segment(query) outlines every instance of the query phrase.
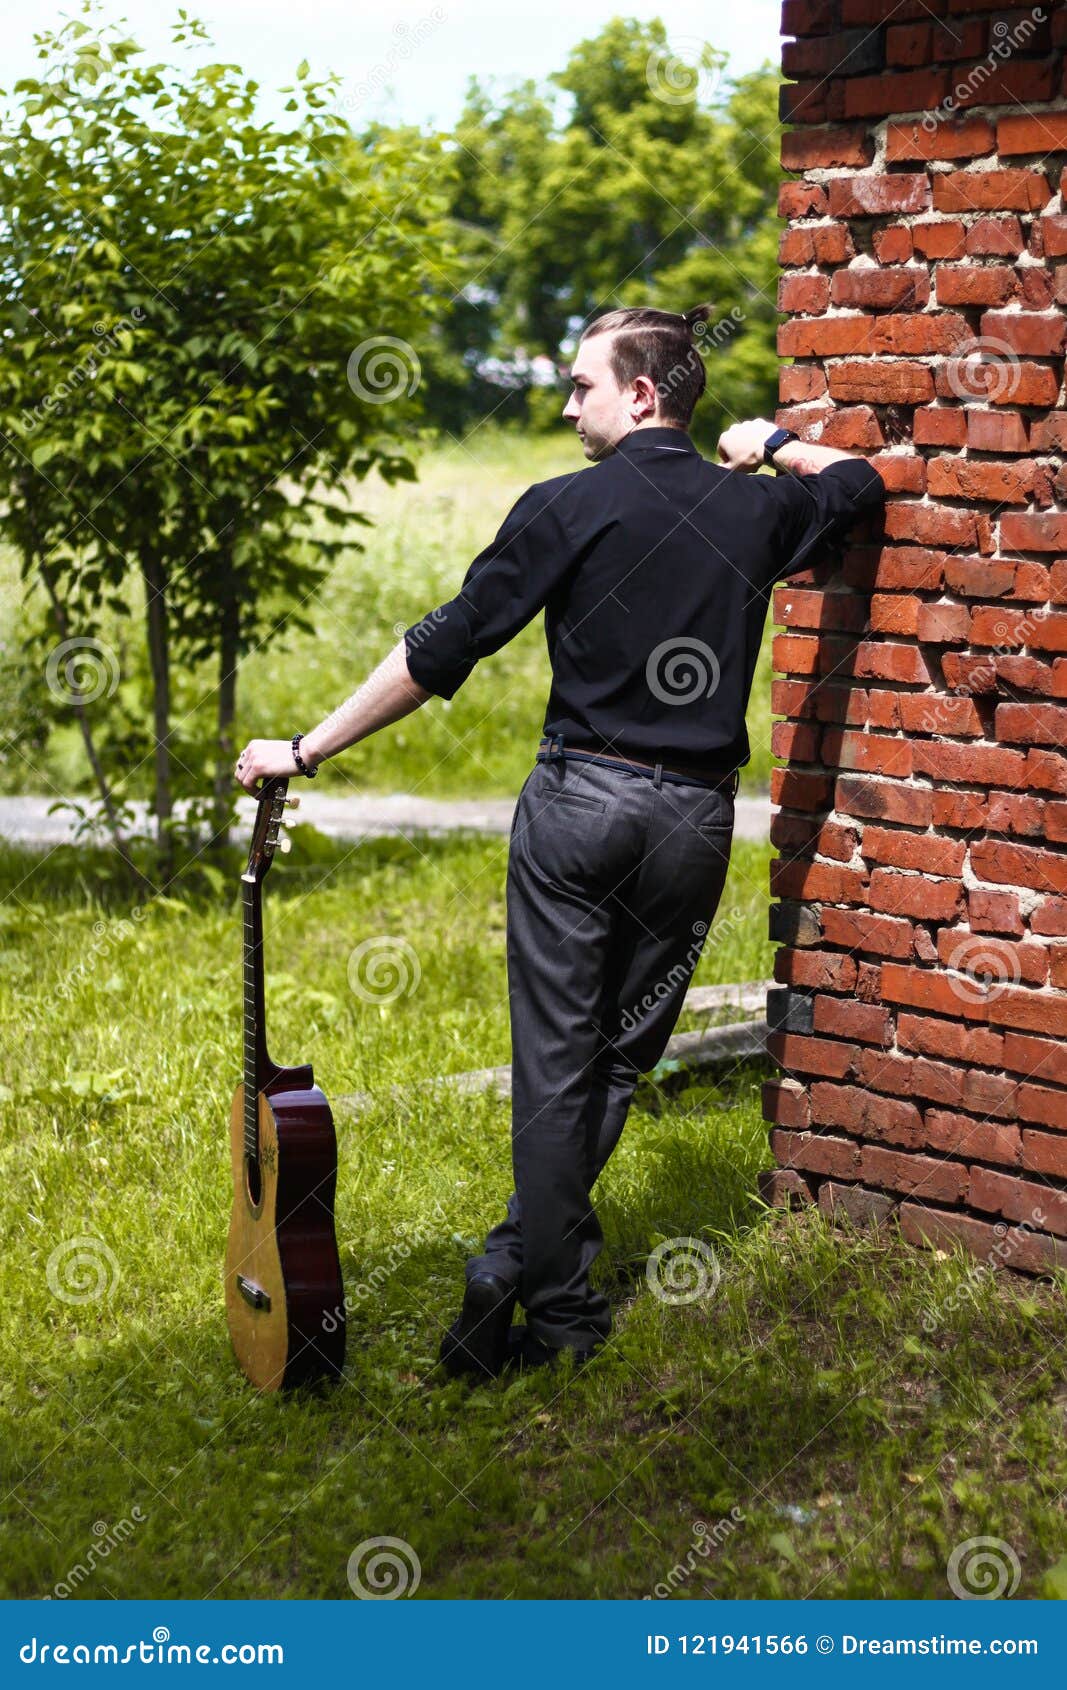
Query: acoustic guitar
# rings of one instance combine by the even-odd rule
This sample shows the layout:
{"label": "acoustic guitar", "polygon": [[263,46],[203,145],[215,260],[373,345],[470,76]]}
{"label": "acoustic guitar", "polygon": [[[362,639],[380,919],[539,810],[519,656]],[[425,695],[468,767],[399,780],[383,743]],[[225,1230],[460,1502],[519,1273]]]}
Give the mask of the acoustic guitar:
{"label": "acoustic guitar", "polygon": [[336,1136],[329,1102],[315,1083],[311,1064],[283,1067],[270,1060],[266,1047],[261,886],[277,847],[286,852],[291,842],[280,834],[284,809],[300,802],[286,797],[288,777],[266,779],[260,791],[247,866],[242,875],[244,988],[244,1077],[234,1093],[231,1115],[231,1155],[234,1195],[225,1264],[225,1301],[230,1335],[239,1366],[252,1384],[265,1393],[341,1374],[345,1348],[345,1306],[334,1219],[337,1160]]}

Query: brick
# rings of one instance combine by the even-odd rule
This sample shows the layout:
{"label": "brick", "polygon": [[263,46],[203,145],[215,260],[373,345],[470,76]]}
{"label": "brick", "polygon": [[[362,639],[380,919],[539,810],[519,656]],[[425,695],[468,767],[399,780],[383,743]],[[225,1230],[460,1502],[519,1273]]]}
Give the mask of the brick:
{"label": "brick", "polygon": [[1052,59],[1015,58],[1003,61],[988,75],[988,61],[974,67],[961,64],[954,67],[953,75],[957,78],[952,92],[959,108],[965,110],[971,106],[1017,103],[1038,103],[1051,100],[1056,92],[1055,69]]}
{"label": "brick", "polygon": [[998,118],[996,142],[998,155],[1005,156],[1046,153],[1067,150],[1067,110],[1054,112],[1009,114]]}
{"label": "brick", "polygon": [[812,1205],[815,1201],[815,1192],[818,1182],[793,1169],[772,1168],[759,1170],[757,1174],[757,1192],[762,1201],[770,1207],[783,1208],[798,1208]]}
{"label": "brick", "polygon": [[933,205],[936,210],[945,212],[992,211],[1016,211],[1033,212],[1041,209],[1052,196],[1047,179],[1040,172],[1012,168],[1004,170],[958,171],[936,177],[933,184]]}
{"label": "brick", "polygon": [[949,90],[949,74],[941,69],[924,68],[920,70],[849,78],[844,85],[843,117],[847,118],[858,117],[878,117],[894,113],[926,112],[939,105]]}
{"label": "brick", "polygon": [[1067,741],[1067,708],[1051,705],[1011,703],[998,706],[996,713],[996,732],[999,739],[1009,743],[1061,745]]}
{"label": "brick", "polygon": [[1031,311],[991,311],[984,312],[981,322],[981,336],[995,339],[1020,354],[1030,357],[1055,357],[1063,354],[1065,342],[1065,320],[1060,314]]}
{"label": "brick", "polygon": [[1057,1191],[1046,1185],[989,1169],[976,1167],[970,1170],[968,1200],[974,1207],[1062,1236],[1067,1234],[1067,1193]]}
{"label": "brick", "polygon": [[985,400],[987,404],[1049,406],[1056,403],[1061,379],[1060,371],[1025,360],[1016,360],[1010,355],[998,356],[995,348],[979,344],[976,353],[965,359],[950,359],[937,368],[934,391],[942,398],[961,398],[968,401]]}
{"label": "brick", "polygon": [[1067,1135],[1041,1133],[1025,1128],[1021,1136],[1021,1158],[1023,1167],[1028,1171],[1048,1175],[1061,1179],[1067,1179]]}
{"label": "brick", "polygon": [[1020,283],[1014,271],[1007,266],[995,265],[980,266],[943,264],[936,273],[937,304],[945,306],[999,305],[1015,297],[1020,289]]}
{"label": "brick", "polygon": [[830,284],[830,296],[834,304],[840,306],[889,310],[922,308],[930,298],[929,275],[925,267],[911,267],[840,269],[836,271]]}
{"label": "brick", "polygon": [[810,216],[820,217],[826,215],[828,204],[825,191],[819,184],[799,182],[786,182],[779,185],[778,200],[778,216],[793,220]]}
{"label": "brick", "polygon": [[773,1129],[770,1136],[771,1150],[782,1166],[846,1178],[851,1174],[859,1175],[861,1148],[850,1140],[829,1135]]}
{"label": "brick", "polygon": [[781,144],[781,168],[790,171],[803,171],[816,168],[866,168],[874,156],[874,140],[864,125],[849,125],[783,132]]}
{"label": "brick", "polygon": [[1067,215],[1051,214],[1035,220],[1032,226],[1033,231],[1038,238],[1037,245],[1041,255],[1050,258],[1057,258],[1067,255]]}
{"label": "brick", "polygon": [[955,920],[962,910],[963,887],[957,880],[940,880],[925,874],[914,874],[876,868],[871,876],[868,898],[871,909],[894,915],[941,921]]}
{"label": "brick", "polygon": [[834,365],[829,374],[829,389],[832,397],[848,402],[865,401],[876,403],[924,403],[934,398],[934,379],[929,368],[919,364],[885,360]]}
{"label": "brick", "polygon": [[961,1203],[968,1195],[968,1171],[965,1166],[936,1158],[885,1149],[874,1145],[864,1145],[860,1160],[861,1178],[931,1201]]}
{"label": "brick", "polygon": [[989,452],[1026,452],[1029,446],[1027,420],[1018,413],[983,411],[968,407],[965,412],[966,422],[966,443],[969,450]]}
{"label": "brick", "polygon": [[811,236],[815,262],[821,265],[833,265],[842,263],[854,256],[854,250],[849,229],[846,224],[838,223],[816,225],[811,231]]}
{"label": "brick", "polygon": [[966,226],[961,222],[949,218],[937,222],[917,223],[912,224],[913,244],[917,252],[930,259],[947,259],[964,258],[966,250]]}
{"label": "brick", "polygon": [[1017,944],[961,929],[943,929],[937,935],[937,954],[946,967],[978,977],[988,974],[992,981],[1044,985],[1048,978],[1048,953],[1045,946],[1034,943]]}
{"label": "brick", "polygon": [[930,406],[916,409],[913,419],[913,438],[916,444],[948,446],[964,446],[967,433],[967,426],[964,413],[958,408]]}
{"label": "brick", "polygon": [[883,43],[879,33],[863,29],[836,30],[826,37],[809,38],[783,43],[781,64],[784,75],[791,78],[824,77],[834,74],[852,76],[881,68],[884,61]]}
{"label": "brick", "polygon": [[[874,230],[873,241],[875,256],[880,265],[906,264],[913,256],[913,242],[910,228],[905,225],[894,225],[887,228]],[[928,286],[926,296],[929,297]]]}
{"label": "brick", "polygon": [[925,1204],[904,1202],[899,1206],[898,1217],[902,1236],[910,1242],[936,1249],[950,1250],[957,1245],[965,1253],[995,1269],[1006,1266],[1034,1274],[1043,1274],[1058,1266],[1067,1266],[1067,1245],[1052,1236],[1020,1228],[1006,1229],[966,1214],[930,1209]]}
{"label": "brick", "polygon": [[779,86],[779,118],[782,123],[798,122],[815,124],[825,122],[829,115],[826,96],[827,84],[825,77],[793,83],[784,83]]}
{"label": "brick", "polygon": [[779,366],[779,397],[783,402],[811,400],[820,396],[826,391],[826,377],[822,370],[815,366],[795,364]]}
{"label": "brick", "polygon": [[783,36],[800,36],[826,34],[836,26],[836,0],[783,0],[781,20],[781,32]]}
{"label": "brick", "polygon": [[960,876],[967,850],[966,843],[925,833],[867,826],[864,831],[860,849],[865,858],[882,864],[939,875]]}
{"label": "brick", "polygon": [[780,278],[778,286],[778,307],[780,311],[807,314],[820,314],[826,309],[830,299],[830,281],[822,275],[800,274],[787,274]]}
{"label": "brick", "polygon": [[891,121],[887,126],[887,163],[917,160],[952,160],[985,156],[994,152],[996,143],[993,123],[984,117],[971,116],[962,120],[946,118],[931,125],[920,120],[899,122]]}
{"label": "brick", "polygon": [[1016,1125],[1001,1122],[979,1121],[969,1116],[942,1109],[929,1109],[925,1117],[926,1140],[928,1148],[961,1158],[996,1162],[1008,1166],[1022,1166],[1022,1146],[1020,1130]]}
{"label": "brick", "polygon": [[1017,935],[1022,933],[1023,927],[1018,896],[1013,893],[995,892],[985,888],[975,887],[969,889],[967,897],[967,918],[972,931],[995,932]]}
{"label": "brick", "polygon": [[1067,548],[1067,515],[1056,513],[1007,513],[1001,523],[1001,543],[1004,548],[1013,551],[1064,552]]}
{"label": "brick", "polygon": [[1016,216],[1004,217],[980,217],[967,231],[965,241],[966,254],[974,256],[1006,256],[1017,257],[1024,249],[1024,240],[1021,225]]}
{"label": "brick", "polygon": [[844,1184],[828,1179],[819,1184],[818,1207],[835,1223],[843,1222],[859,1228],[878,1228],[886,1225],[896,1211],[897,1205],[893,1199],[857,1184]]}
{"label": "brick", "polygon": [[966,460],[956,457],[942,457],[931,460],[928,465],[928,490],[932,496],[998,503],[1028,504],[1033,489],[1036,467],[1032,460],[996,462],[988,460]]}
{"label": "brick", "polygon": [[828,185],[830,214],[835,217],[876,216],[897,213],[916,213],[927,209],[930,204],[930,182],[925,174],[877,174],[831,179]]}
{"label": "brick", "polygon": [[908,540],[922,546],[950,546],[973,545],[976,540],[975,516],[971,512],[915,504],[899,501],[886,506],[885,529],[888,538]]}

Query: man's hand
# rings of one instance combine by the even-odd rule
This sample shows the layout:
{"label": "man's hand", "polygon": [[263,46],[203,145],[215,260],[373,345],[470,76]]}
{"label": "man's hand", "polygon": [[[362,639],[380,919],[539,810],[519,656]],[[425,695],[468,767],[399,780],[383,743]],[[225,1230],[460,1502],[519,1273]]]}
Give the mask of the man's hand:
{"label": "man's hand", "polygon": [[746,472],[756,471],[763,466],[763,448],[768,438],[775,430],[776,424],[768,419],[758,418],[732,424],[721,436],[718,443],[718,455],[728,469]]}
{"label": "man's hand", "polygon": [[[298,774],[290,740],[252,739],[238,757],[234,772],[234,779],[249,793],[255,793],[257,781],[265,778]],[[314,762],[304,753],[302,741],[300,754],[310,768]]]}

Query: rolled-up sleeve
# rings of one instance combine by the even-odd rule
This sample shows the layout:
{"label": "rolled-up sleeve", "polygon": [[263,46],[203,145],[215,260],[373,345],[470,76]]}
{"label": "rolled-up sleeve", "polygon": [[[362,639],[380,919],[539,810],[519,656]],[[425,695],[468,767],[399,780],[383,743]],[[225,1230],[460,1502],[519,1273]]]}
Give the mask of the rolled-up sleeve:
{"label": "rolled-up sleeve", "polygon": [[493,540],[470,564],[458,594],[403,631],[410,676],[426,691],[449,700],[468,677],[478,660],[498,650],[519,632],[544,605],[575,560],[575,549],[561,509],[561,493],[549,483],[538,483],[526,491],[508,513]]}
{"label": "rolled-up sleeve", "polygon": [[863,458],[850,458],[833,463],[814,474],[798,475],[786,471],[775,478],[763,477],[774,508],[770,582],[787,577],[812,564],[822,547],[839,539],[861,516],[885,505],[886,483],[871,463]]}

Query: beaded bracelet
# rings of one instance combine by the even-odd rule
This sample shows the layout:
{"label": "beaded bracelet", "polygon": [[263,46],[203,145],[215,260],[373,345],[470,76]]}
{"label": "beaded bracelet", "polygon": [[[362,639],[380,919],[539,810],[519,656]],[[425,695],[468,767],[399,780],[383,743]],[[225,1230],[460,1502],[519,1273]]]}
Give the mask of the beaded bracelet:
{"label": "beaded bracelet", "polygon": [[301,774],[309,778],[315,778],[318,772],[317,768],[309,769],[304,762],[299,753],[299,743],[305,736],[301,733],[295,733],[292,739],[292,752],[297,768]]}

